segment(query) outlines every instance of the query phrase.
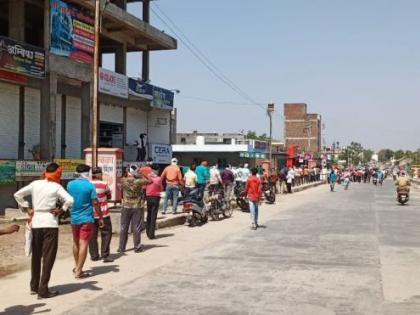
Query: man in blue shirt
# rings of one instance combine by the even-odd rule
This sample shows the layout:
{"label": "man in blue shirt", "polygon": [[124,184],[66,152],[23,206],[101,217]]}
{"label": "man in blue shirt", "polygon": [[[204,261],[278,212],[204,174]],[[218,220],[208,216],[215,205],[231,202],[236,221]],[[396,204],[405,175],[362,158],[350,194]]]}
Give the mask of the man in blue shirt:
{"label": "man in blue shirt", "polygon": [[337,181],[337,174],[335,170],[333,169],[332,169],[328,177],[329,178],[330,188],[331,192],[334,192],[334,188]]}
{"label": "man in blue shirt", "polygon": [[89,277],[89,273],[83,271],[83,267],[87,256],[88,246],[90,240],[92,236],[94,219],[93,214],[94,208],[99,218],[99,227],[103,228],[104,224],[100,207],[100,205],[97,199],[96,188],[90,181],[89,175],[90,167],[82,164],[77,166],[76,171],[78,174],[78,178],[69,182],[67,189],[69,193],[74,199],[73,207],[71,209],[71,221],[73,237],[73,254],[75,262],[75,267],[73,271],[77,279]]}
{"label": "man in blue shirt", "polygon": [[198,167],[197,166],[195,172],[197,176],[197,184],[196,186],[199,192],[200,199],[201,198],[203,198],[206,185],[210,178],[210,172],[208,166],[208,162],[203,160]]}

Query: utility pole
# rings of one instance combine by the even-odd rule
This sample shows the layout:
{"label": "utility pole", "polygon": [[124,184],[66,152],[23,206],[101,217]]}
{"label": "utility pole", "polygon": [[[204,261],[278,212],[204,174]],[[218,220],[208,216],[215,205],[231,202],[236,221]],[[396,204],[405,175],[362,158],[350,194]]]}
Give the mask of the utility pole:
{"label": "utility pole", "polygon": [[267,107],[267,113],[269,117],[270,130],[269,133],[269,153],[270,169],[273,167],[272,162],[272,114],[274,111],[274,103],[272,102],[270,102]]}
{"label": "utility pole", "polygon": [[97,144],[98,136],[98,90],[99,58],[99,45],[100,23],[101,18],[100,13],[100,0],[95,0],[95,23],[94,27],[95,33],[94,59],[93,70],[93,87],[92,110],[92,127],[91,131],[92,157],[92,167],[97,167],[98,161],[98,142]]}

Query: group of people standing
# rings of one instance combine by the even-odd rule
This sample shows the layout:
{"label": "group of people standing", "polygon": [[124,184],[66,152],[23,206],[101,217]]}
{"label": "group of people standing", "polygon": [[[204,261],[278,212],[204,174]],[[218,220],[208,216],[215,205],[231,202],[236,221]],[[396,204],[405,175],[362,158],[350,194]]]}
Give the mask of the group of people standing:
{"label": "group of people standing", "polygon": [[[88,252],[92,261],[102,260],[106,264],[114,261],[110,256],[110,245],[112,237],[112,226],[108,203],[111,198],[111,191],[108,185],[102,178],[102,170],[99,166],[92,169],[89,165],[78,165],[76,169],[77,178],[69,182],[66,189],[60,184],[62,169],[58,164],[52,163],[47,166],[42,178],[34,181],[16,192],[14,196],[19,206],[28,216],[28,221],[31,238],[31,270],[30,293],[41,299],[55,297],[59,292],[50,290],[48,285],[58,250],[59,224],[59,216],[70,210],[71,225],[73,240],[74,267],[72,271],[76,279],[83,279],[92,275],[83,269]],[[144,220],[144,207],[146,201],[148,210],[146,225],[147,236],[151,239],[155,238],[156,221],[162,189],[162,179],[158,175],[158,170],[153,164],[150,160],[145,165],[139,168],[134,165],[130,166],[127,174],[121,181],[122,199],[121,222],[118,252],[122,254],[126,251],[129,229],[132,225],[134,252],[138,253],[144,251],[141,242],[141,232]],[[101,237],[101,244],[99,253],[98,239],[99,233]],[[32,200],[31,205],[27,200],[28,196]]]}

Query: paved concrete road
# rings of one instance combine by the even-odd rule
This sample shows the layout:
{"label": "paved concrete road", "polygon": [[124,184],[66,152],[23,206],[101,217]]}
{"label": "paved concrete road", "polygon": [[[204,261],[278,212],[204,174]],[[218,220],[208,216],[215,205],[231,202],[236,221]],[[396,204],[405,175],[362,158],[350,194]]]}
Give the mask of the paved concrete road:
{"label": "paved concrete road", "polygon": [[413,194],[410,204],[404,207],[396,205],[393,184],[389,181],[382,187],[354,183],[348,192],[339,187],[337,193],[330,193],[326,186],[314,190],[315,194],[302,205],[282,212],[256,232],[249,230],[232,235],[175,263],[179,267],[164,266],[133,282],[117,288],[96,299],[74,309],[66,314],[322,314],[420,314],[420,199]]}

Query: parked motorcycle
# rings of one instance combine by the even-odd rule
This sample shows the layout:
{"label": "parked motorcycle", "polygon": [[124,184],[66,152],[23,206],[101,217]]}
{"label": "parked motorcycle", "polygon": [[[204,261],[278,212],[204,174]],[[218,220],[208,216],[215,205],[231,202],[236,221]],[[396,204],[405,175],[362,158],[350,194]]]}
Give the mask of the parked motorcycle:
{"label": "parked motorcycle", "polygon": [[397,188],[397,199],[398,201],[401,205],[405,205],[409,200],[409,189],[407,188]]}
{"label": "parked motorcycle", "polygon": [[234,192],[235,193],[237,206],[244,212],[249,212],[249,203],[246,192],[244,190],[245,187],[243,182],[240,182],[235,185]]}
{"label": "parked motorcycle", "polygon": [[203,224],[207,223],[208,219],[208,209],[202,198],[198,189],[193,189],[190,193],[188,197],[186,197],[183,203],[183,212],[187,214],[187,218],[186,221],[189,226],[195,226],[199,224]]}
{"label": "parked motorcycle", "polygon": [[262,185],[262,190],[265,200],[270,204],[274,204],[276,199],[275,188],[267,182],[263,182]]}
{"label": "parked motorcycle", "polygon": [[231,217],[233,212],[233,208],[231,206],[230,201],[225,198],[225,195],[224,190],[222,185],[219,185],[212,193],[209,197],[209,214],[213,221],[217,221],[220,219],[220,215],[221,215],[226,218]]}

